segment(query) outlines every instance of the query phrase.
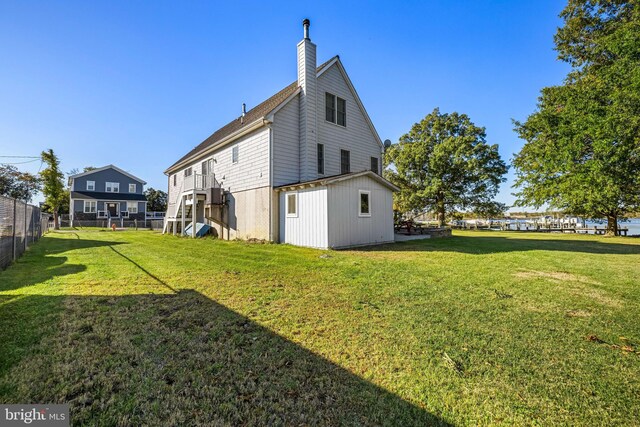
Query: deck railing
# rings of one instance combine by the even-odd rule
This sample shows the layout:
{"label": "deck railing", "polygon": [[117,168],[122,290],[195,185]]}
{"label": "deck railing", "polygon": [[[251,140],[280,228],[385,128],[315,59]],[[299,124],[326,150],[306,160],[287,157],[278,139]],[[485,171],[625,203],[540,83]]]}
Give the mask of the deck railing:
{"label": "deck railing", "polygon": [[205,190],[211,188],[219,188],[220,186],[215,177],[215,175],[209,175],[194,173],[190,176],[185,178],[183,191],[186,192],[196,190]]}

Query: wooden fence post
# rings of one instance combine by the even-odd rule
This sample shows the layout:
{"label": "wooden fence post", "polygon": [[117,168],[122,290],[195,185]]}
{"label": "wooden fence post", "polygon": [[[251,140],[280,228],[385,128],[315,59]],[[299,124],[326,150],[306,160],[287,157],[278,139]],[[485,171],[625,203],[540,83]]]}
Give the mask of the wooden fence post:
{"label": "wooden fence post", "polygon": [[12,261],[15,261],[16,257],[16,217],[17,213],[16,208],[16,199],[13,199],[13,212],[12,219],[13,223],[12,228]]}

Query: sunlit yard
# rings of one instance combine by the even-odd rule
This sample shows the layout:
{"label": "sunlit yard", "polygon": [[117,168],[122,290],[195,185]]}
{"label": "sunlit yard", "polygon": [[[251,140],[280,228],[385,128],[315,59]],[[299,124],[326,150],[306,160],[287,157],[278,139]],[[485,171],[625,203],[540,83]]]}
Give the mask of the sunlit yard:
{"label": "sunlit yard", "polygon": [[0,402],[69,402],[74,424],[113,425],[245,424],[326,425],[638,425],[640,416],[640,239],[485,232],[456,232],[452,238],[418,241],[354,251],[322,251],[282,245],[181,238],[145,232],[73,231],[50,233],[0,276]]}

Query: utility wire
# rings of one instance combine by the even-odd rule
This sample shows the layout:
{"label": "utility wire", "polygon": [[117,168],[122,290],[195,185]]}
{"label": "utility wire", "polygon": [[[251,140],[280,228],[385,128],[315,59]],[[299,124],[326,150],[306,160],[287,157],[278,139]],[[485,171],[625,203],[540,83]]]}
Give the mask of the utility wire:
{"label": "utility wire", "polygon": [[26,156],[8,155],[0,155],[1,158],[25,158],[34,159],[38,159],[41,157],[39,156]]}
{"label": "utility wire", "polygon": [[25,161],[19,162],[1,162],[0,164],[13,165],[30,163],[35,162],[39,160],[39,158],[35,158],[32,160]]}

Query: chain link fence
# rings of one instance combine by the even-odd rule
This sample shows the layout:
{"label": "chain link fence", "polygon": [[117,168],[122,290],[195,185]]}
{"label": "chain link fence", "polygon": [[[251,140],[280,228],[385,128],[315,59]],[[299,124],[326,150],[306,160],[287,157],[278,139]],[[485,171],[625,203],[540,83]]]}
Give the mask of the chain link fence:
{"label": "chain link fence", "polygon": [[24,253],[28,246],[37,241],[49,229],[49,214],[42,213],[40,208],[15,199],[9,198],[4,196],[0,196],[0,270],[5,268]]}

